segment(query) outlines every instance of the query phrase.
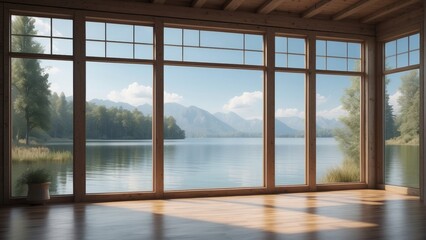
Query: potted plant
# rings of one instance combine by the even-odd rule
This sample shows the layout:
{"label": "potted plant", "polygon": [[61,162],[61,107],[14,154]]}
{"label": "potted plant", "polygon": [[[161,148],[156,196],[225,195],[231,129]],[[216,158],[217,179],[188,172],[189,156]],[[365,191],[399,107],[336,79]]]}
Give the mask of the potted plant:
{"label": "potted plant", "polygon": [[32,204],[43,204],[50,199],[49,189],[51,176],[49,172],[45,169],[32,169],[23,173],[19,179],[17,184],[26,185],[28,186],[27,201]]}

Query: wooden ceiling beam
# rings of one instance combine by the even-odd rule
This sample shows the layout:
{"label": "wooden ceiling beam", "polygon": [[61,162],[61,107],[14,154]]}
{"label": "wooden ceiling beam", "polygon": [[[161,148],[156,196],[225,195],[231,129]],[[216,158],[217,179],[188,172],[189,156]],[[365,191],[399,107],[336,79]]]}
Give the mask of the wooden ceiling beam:
{"label": "wooden ceiling beam", "polygon": [[203,7],[203,6],[206,2],[208,0],[193,0],[192,5],[192,7],[196,8],[200,8]]}
{"label": "wooden ceiling beam", "polygon": [[151,0],[151,3],[158,4],[164,4],[166,0]]}
{"label": "wooden ceiling beam", "polygon": [[419,0],[406,0],[402,1],[398,1],[384,7],[385,8],[380,9],[373,14],[370,15],[362,19],[361,20],[362,23],[371,23],[380,18],[398,11],[404,8],[419,2]]}
{"label": "wooden ceiling beam", "polygon": [[362,0],[356,3],[357,4],[352,5],[336,14],[333,16],[333,20],[341,20],[348,17],[352,15],[360,12],[366,9],[374,3],[378,1],[376,0]]}
{"label": "wooden ceiling beam", "polygon": [[323,0],[317,3],[313,6],[304,12],[302,13],[302,17],[305,18],[311,18],[320,13],[324,8],[328,6],[332,0]]}
{"label": "wooden ceiling beam", "polygon": [[282,4],[285,0],[269,0],[264,3],[257,9],[257,13],[263,14],[267,14],[273,11]]}
{"label": "wooden ceiling beam", "polygon": [[234,11],[238,9],[239,7],[245,0],[228,0],[226,4],[224,5],[223,10],[232,11]]}

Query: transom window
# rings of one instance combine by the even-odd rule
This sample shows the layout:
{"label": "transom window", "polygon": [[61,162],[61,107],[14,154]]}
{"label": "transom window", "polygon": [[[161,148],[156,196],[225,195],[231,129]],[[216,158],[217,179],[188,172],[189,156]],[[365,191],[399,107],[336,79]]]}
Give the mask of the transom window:
{"label": "transom window", "polygon": [[419,64],[420,58],[420,49],[419,34],[415,34],[413,35],[397,39],[386,43],[385,46],[385,70],[389,70],[397,68],[405,67],[414,65]]}
{"label": "transom window", "polygon": [[164,28],[165,40],[164,44],[165,52],[165,60],[175,61],[192,62],[222,63],[229,64],[263,65],[263,36],[254,34],[237,33],[213,31],[175,28]]}
{"label": "transom window", "polygon": [[305,68],[306,66],[305,39],[301,38],[296,38],[276,36],[275,39],[275,59],[276,67],[293,68]]}
{"label": "transom window", "polygon": [[350,72],[361,72],[361,43],[347,42],[340,41],[320,40],[316,40],[316,68],[319,70],[349,71]]}
{"label": "transom window", "polygon": [[98,22],[86,22],[86,56],[95,57],[126,58],[124,59],[142,59],[153,60],[153,27],[149,26],[122,24]]}
{"label": "transom window", "polygon": [[63,55],[73,55],[73,25],[72,20],[68,19],[52,18],[27,16],[11,15],[11,52],[32,53],[40,54]]}

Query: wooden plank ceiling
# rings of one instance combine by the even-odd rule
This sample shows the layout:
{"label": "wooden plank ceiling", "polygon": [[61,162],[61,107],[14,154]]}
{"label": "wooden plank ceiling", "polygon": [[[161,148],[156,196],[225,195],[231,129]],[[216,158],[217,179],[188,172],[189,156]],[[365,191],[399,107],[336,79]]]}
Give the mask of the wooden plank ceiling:
{"label": "wooden plank ceiling", "polygon": [[381,22],[423,7],[423,0],[136,0],[142,2],[160,5],[180,6],[182,7],[219,10],[235,12],[245,12],[262,14],[295,16],[311,19],[326,19],[336,21],[346,21],[372,24],[376,24]]}

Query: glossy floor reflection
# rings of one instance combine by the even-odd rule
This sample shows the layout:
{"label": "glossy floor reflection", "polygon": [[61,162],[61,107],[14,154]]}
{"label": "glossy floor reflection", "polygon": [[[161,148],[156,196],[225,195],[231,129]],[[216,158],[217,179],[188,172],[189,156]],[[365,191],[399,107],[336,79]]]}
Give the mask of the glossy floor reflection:
{"label": "glossy floor reflection", "polygon": [[116,239],[120,240],[131,239],[328,239],[426,239],[426,209],[416,197],[405,196],[378,190],[353,190],[330,192],[228,197],[142,201],[114,202],[89,204],[62,204],[45,206],[0,208],[0,239],[16,240],[21,239],[43,240],[58,239]]}

